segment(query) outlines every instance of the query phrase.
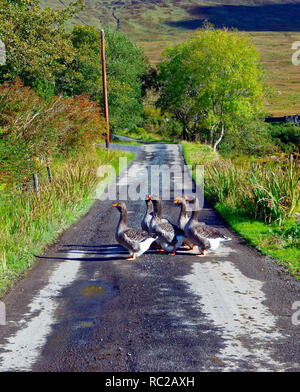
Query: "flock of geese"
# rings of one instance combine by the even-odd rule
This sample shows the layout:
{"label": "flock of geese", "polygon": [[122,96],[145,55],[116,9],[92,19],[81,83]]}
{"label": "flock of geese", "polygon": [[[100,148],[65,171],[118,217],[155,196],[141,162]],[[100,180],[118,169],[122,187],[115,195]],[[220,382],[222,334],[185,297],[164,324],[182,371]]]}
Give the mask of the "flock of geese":
{"label": "flock of geese", "polygon": [[[166,253],[171,255],[175,255],[177,249],[183,246],[192,252],[196,246],[199,252],[194,255],[201,257],[205,256],[208,252],[216,250],[222,241],[227,241],[232,240],[218,230],[205,224],[204,222],[199,222],[198,219],[200,209],[199,202],[197,197],[190,198],[183,196],[178,197],[174,200],[174,204],[180,206],[180,213],[178,219],[177,224],[172,223],[170,220],[162,216],[162,203],[159,196],[149,195],[146,200],[146,212],[141,223],[142,230],[127,227],[127,210],[125,202],[119,202],[112,205],[120,211],[120,219],[116,231],[115,237],[118,243],[129,250],[130,255],[127,259],[132,260],[146,252],[152,246],[156,245],[160,253]],[[187,203],[194,204],[194,208],[191,217],[188,216]]]}

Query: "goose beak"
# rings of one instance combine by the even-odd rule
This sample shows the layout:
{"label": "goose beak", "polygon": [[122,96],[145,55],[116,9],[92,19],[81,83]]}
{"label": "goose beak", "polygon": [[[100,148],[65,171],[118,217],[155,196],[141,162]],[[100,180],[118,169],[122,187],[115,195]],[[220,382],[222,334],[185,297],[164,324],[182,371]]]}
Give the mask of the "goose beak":
{"label": "goose beak", "polygon": [[118,203],[114,203],[113,206],[113,207],[117,207],[118,205]]}

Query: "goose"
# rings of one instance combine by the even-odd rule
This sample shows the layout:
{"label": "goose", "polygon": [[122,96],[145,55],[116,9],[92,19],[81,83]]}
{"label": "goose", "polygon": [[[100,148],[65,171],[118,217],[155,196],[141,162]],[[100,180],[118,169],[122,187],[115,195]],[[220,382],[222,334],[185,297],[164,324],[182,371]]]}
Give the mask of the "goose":
{"label": "goose", "polygon": [[154,209],[154,213],[150,225],[151,232],[158,236],[158,241],[162,248],[167,252],[171,253],[171,255],[175,255],[177,249],[181,246],[182,242],[185,237],[184,231],[174,224],[170,222],[162,222],[162,204],[160,198],[157,196],[150,196],[149,194],[148,199],[152,201]]}
{"label": "goose", "polygon": [[177,222],[178,228],[179,226],[181,230],[184,230],[185,226],[189,220],[187,208],[187,201],[185,197],[183,196],[177,196],[173,203],[180,206],[180,211]]}
{"label": "goose", "polygon": [[[187,208],[187,200],[185,196],[177,196],[173,203],[180,206],[180,211],[177,222],[177,226],[182,230],[184,231],[184,229],[189,220],[189,218]],[[189,249],[189,250],[193,250],[194,248],[194,244],[187,238],[185,238],[182,243],[182,245],[186,245]]]}
{"label": "goose", "polygon": [[[154,227],[154,225],[156,221],[156,219],[153,220],[152,218],[154,217],[155,213],[155,211],[153,211],[149,226],[149,233],[154,234],[155,234]],[[147,198],[147,200],[151,201],[153,208],[154,208],[153,200],[159,200],[160,202],[160,209],[162,210],[161,202],[159,196],[155,195],[149,195]],[[164,217],[163,218],[161,214],[160,223],[168,223],[172,225],[172,223],[168,218]]]}
{"label": "goose", "polygon": [[141,223],[141,226],[143,230],[149,232],[149,228],[151,220],[153,216],[153,205],[151,200],[146,199],[145,201],[146,203],[146,210],[145,214]]}
{"label": "goose", "polygon": [[197,247],[198,245],[199,253],[197,256],[201,257],[205,256],[207,252],[211,252],[216,250],[219,246],[221,242],[225,241],[229,241],[232,239],[222,234],[219,230],[206,225],[198,221],[199,212],[200,210],[198,197],[194,197],[193,199],[187,199],[188,202],[195,205],[194,210],[190,219],[186,225],[184,231],[189,240],[191,240]]}
{"label": "goose", "polygon": [[125,202],[119,202],[112,205],[119,210],[120,214],[120,219],[116,230],[115,237],[118,243],[124,247],[129,250],[130,255],[126,260],[133,260],[147,251],[153,242],[157,240],[157,237],[154,237],[146,231],[137,229],[128,228],[127,223],[127,208]]}
{"label": "goose", "polygon": [[[146,211],[142,221],[141,224],[142,229],[149,232],[149,233],[153,234],[150,229],[150,226],[152,218],[154,213],[152,200],[151,200],[147,198],[145,201],[146,203]],[[162,222],[166,223],[166,222],[170,223],[170,221],[166,218],[162,218]]]}

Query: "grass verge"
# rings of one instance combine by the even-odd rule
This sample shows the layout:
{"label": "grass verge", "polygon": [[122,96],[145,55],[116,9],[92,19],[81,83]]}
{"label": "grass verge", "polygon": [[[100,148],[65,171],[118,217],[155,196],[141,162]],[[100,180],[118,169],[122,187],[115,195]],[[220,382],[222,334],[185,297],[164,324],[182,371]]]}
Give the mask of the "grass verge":
{"label": "grass verge", "polygon": [[134,159],[134,154],[120,151],[107,151],[100,147],[88,154],[82,155],[64,160],[56,159],[53,163],[52,168],[54,179],[52,186],[46,182],[41,184],[41,188],[38,194],[31,191],[7,191],[1,193],[2,198],[0,206],[0,299],[6,290],[12,286],[22,274],[26,273],[35,262],[35,256],[42,253],[46,246],[52,243],[58,235],[69,227],[88,211],[95,200],[92,196],[94,190],[99,181],[96,174],[99,165],[112,164],[118,175],[119,169],[119,157],[125,157],[129,160]]}
{"label": "grass verge", "polygon": [[[288,214],[289,208],[293,213],[299,209],[299,171],[293,172],[293,178],[291,178],[291,171],[284,169],[279,173],[280,168],[271,166],[261,167],[256,164],[255,171],[249,163],[242,166],[236,166],[229,160],[221,161],[220,157],[212,151],[210,147],[199,144],[184,143],[183,149],[186,162],[194,167],[196,164],[205,166],[205,196],[220,214],[230,225],[233,229],[264,254],[275,259],[277,263],[284,265],[296,278],[300,280],[300,226],[293,214]],[[294,202],[292,199],[291,190],[294,190]],[[286,187],[289,178],[290,189]],[[197,182],[194,169],[193,177]],[[278,196],[274,197],[275,191],[278,192]],[[271,188],[276,184],[276,189]],[[279,176],[283,176],[281,182]]]}

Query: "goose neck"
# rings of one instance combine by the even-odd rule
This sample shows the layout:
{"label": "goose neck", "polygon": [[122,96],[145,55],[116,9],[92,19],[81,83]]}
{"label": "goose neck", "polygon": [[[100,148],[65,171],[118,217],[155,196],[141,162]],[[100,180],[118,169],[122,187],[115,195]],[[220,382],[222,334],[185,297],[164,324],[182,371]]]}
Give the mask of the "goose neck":
{"label": "goose neck", "polygon": [[120,214],[119,222],[118,224],[117,231],[120,232],[124,231],[127,227],[127,211],[123,209]]}

